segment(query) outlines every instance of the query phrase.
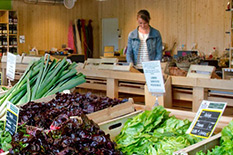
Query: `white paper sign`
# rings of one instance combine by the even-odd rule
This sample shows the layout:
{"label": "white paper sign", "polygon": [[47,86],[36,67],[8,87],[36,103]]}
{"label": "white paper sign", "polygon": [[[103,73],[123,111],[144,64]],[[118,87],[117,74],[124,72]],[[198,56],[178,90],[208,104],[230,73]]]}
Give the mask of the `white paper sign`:
{"label": "white paper sign", "polygon": [[161,67],[160,61],[151,61],[147,62],[142,62],[143,69],[146,80],[146,81],[148,87],[148,91],[152,93],[156,93],[160,94],[165,93],[164,82]]}
{"label": "white paper sign", "polygon": [[203,100],[193,121],[186,133],[191,135],[203,138],[208,138],[211,136],[215,129],[217,125],[217,124],[221,117],[226,107],[227,103],[225,102],[219,102]]}
{"label": "white paper sign", "polygon": [[25,36],[24,35],[20,35],[19,38],[20,43],[25,43]]}
{"label": "white paper sign", "polygon": [[7,65],[6,72],[7,78],[8,78],[13,81],[15,77],[16,62],[16,55],[13,54],[9,52],[7,52]]}

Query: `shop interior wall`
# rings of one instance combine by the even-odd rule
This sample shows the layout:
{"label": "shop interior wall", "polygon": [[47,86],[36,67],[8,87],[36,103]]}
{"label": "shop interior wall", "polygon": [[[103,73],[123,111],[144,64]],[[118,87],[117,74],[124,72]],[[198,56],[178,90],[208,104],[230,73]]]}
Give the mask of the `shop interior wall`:
{"label": "shop interior wall", "polygon": [[229,47],[230,35],[224,33],[230,30],[230,12],[225,11],[227,4],[228,0],[107,0],[99,3],[99,18],[110,18],[117,17],[119,20],[119,27],[122,33],[122,37],[119,41],[119,49],[124,48],[127,44],[127,38],[129,32],[136,28],[137,24],[136,17],[137,12],[141,9],[146,9],[150,12],[151,16],[151,25],[160,31],[162,36],[163,42],[167,44],[170,49],[174,41],[176,41],[178,46],[185,44],[187,49],[191,49],[193,43],[198,44],[197,48],[202,52],[209,54],[212,50],[214,46],[222,53],[226,47]]}
{"label": "shop interior wall", "polygon": [[78,0],[75,5],[74,9],[67,9],[61,4],[52,5],[50,4],[28,4],[23,2],[23,0],[13,0],[13,10],[18,11],[19,25],[19,35],[25,35],[25,43],[19,45],[19,51],[20,53],[24,52],[28,52],[32,47],[36,47],[39,50],[49,50],[53,47],[60,49],[63,43],[67,45],[68,27],[70,21],[80,18],[90,20],[88,19],[93,19],[92,27],[93,25],[94,45],[94,57],[100,56],[98,52],[99,48],[98,37],[99,29],[98,22],[99,24],[97,13],[98,15],[98,8],[97,6],[98,2],[91,0]]}
{"label": "shop interior wall", "polygon": [[19,20],[19,35],[25,35],[26,42],[19,45],[19,52],[28,52],[29,49],[35,46],[38,49],[43,50],[50,49],[53,47],[60,48],[63,43],[67,44],[67,38],[69,21],[77,18],[92,19],[93,21],[94,43],[94,56],[98,57],[101,50],[101,18],[118,18],[120,31],[122,36],[119,40],[119,49],[124,48],[127,44],[128,33],[137,27],[136,15],[137,11],[141,9],[148,9],[151,14],[151,25],[160,31],[164,42],[165,42],[170,49],[174,41],[176,41],[178,46],[182,44],[186,44],[186,49],[190,49],[194,43],[197,43],[197,48],[202,52],[209,54],[214,46],[221,52],[227,47],[229,46],[230,36],[224,33],[230,29],[230,12],[225,11],[228,0],[110,0],[99,2],[95,0],[78,0],[73,9],[69,10],[62,5],[57,5],[39,4],[37,5],[24,3],[23,0],[13,0],[13,10],[18,10]]}

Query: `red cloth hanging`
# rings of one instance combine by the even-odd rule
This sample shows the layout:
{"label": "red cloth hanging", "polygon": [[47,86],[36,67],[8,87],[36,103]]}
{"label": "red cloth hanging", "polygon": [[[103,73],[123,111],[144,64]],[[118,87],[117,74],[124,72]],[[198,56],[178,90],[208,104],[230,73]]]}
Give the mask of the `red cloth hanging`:
{"label": "red cloth hanging", "polygon": [[72,49],[72,50],[76,49],[73,47],[75,47],[74,42],[74,37],[73,30],[73,26],[72,22],[70,22],[68,32],[68,47]]}
{"label": "red cloth hanging", "polygon": [[84,50],[85,59],[87,59],[87,44],[86,39],[85,26],[85,20],[83,19],[81,19],[81,24],[82,38],[83,52]]}

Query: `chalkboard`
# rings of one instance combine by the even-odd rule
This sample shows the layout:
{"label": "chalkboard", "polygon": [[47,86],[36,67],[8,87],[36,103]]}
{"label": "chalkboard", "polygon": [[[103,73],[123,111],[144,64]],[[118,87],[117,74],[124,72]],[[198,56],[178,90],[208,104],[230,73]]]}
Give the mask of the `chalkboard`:
{"label": "chalkboard", "polygon": [[18,119],[19,109],[11,103],[9,103],[9,105],[7,109],[6,118],[5,126],[5,130],[10,132],[11,136],[12,135],[17,131]]}
{"label": "chalkboard", "polygon": [[203,109],[200,114],[192,130],[191,131],[191,135],[195,135],[204,138],[209,138],[212,133],[213,132],[218,121],[221,115],[222,111],[215,111],[211,110]]}

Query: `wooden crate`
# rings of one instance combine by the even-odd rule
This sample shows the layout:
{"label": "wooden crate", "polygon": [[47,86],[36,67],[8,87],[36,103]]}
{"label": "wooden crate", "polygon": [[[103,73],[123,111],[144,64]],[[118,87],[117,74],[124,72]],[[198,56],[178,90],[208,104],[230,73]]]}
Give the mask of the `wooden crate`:
{"label": "wooden crate", "polygon": [[[93,113],[87,114],[88,118],[93,120],[94,122],[98,123],[113,119],[114,118],[128,114],[135,111],[134,104],[134,102],[132,98],[129,98],[127,102],[116,105],[117,106],[109,107],[108,108],[98,111],[97,111]],[[38,99],[33,102],[48,102],[55,98],[56,96],[55,94],[39,99]],[[70,118],[78,118],[78,116],[73,116]],[[22,106],[26,104],[21,105]]]}
{"label": "wooden crate", "polygon": [[123,127],[126,121],[130,118],[132,118],[142,112],[142,110],[138,110],[140,111],[136,111],[120,117],[106,121],[98,124],[100,126],[100,130],[101,128],[106,134],[110,134],[110,138],[113,140],[114,140],[116,136],[120,134],[121,130]]}
{"label": "wooden crate", "polygon": [[98,123],[113,119],[114,118],[118,118],[116,117],[122,116],[126,114],[128,114],[135,111],[133,104],[133,100],[131,99],[128,100],[130,101],[114,106],[115,107],[110,107],[93,113],[89,114],[87,114],[87,116],[88,118],[93,120],[94,122]]}
{"label": "wooden crate", "polygon": [[[187,108],[187,110],[190,110],[196,112],[198,109],[202,100],[219,101],[228,103],[228,106],[226,110],[230,108],[233,108],[233,84],[230,80],[214,79],[196,78],[172,76],[171,75],[170,80],[168,77],[169,83],[165,84],[166,94],[165,92],[166,97],[163,104],[166,107],[171,108],[175,106],[175,104],[185,101],[182,108]],[[185,107],[187,102],[191,105],[189,108]],[[226,113],[226,115],[233,115],[232,111],[230,114]]]}
{"label": "wooden crate", "polygon": [[214,66],[198,65],[191,65],[188,71],[187,77],[200,78],[205,78],[210,79],[214,70],[215,70],[215,67]]}
{"label": "wooden crate", "polygon": [[131,94],[144,95],[144,89],[143,89],[145,82],[145,78],[143,74],[142,73],[128,72],[123,71],[103,70],[91,69],[93,70],[86,69],[82,69],[84,70],[77,70],[79,71],[86,75],[87,82],[80,85],[76,88],[80,91],[82,90],[80,89],[90,89],[97,90],[106,91],[106,96],[113,98],[118,98],[118,94],[120,93]]}
{"label": "wooden crate", "polygon": [[[139,109],[136,111],[123,116],[100,123],[99,124],[100,128],[107,134],[110,134],[111,139],[114,140],[114,139],[120,132],[124,124],[127,120],[129,118],[131,118],[137,115],[142,112],[146,109],[145,106],[139,105],[135,105],[135,109]],[[174,116],[177,118],[182,120],[187,119],[192,122],[194,118],[196,114],[197,113],[185,111],[172,109],[166,108],[166,110],[170,112],[170,116]],[[217,135],[220,131],[221,133],[222,128],[229,124],[229,122],[233,119],[232,117],[228,117],[222,116],[215,130],[215,132]],[[148,109],[146,110],[150,110],[152,109]]]}
{"label": "wooden crate", "polygon": [[212,149],[213,148],[218,145],[220,145],[220,143],[221,133],[218,134],[213,136],[208,139],[207,139],[195,144],[180,150],[173,153],[173,155],[196,155],[196,153],[202,150],[205,153],[207,153],[207,151]]}
{"label": "wooden crate", "polygon": [[100,64],[100,60],[102,59],[88,58],[84,63],[84,67],[82,68],[89,69],[98,69],[98,68]]}
{"label": "wooden crate", "polygon": [[37,61],[42,57],[28,56],[23,56],[22,63],[28,64],[33,61]]}
{"label": "wooden crate", "polygon": [[99,67],[98,68],[98,69],[105,70],[113,70],[114,68],[114,67],[118,61],[118,59],[116,58],[101,58]]}
{"label": "wooden crate", "polygon": [[[165,109],[170,112],[170,116],[174,115],[175,116],[177,117],[175,118],[182,119],[188,119],[189,121],[193,121],[196,115],[196,112],[185,111],[183,110],[179,110],[167,108]],[[233,117],[226,116],[222,116],[219,121],[214,132],[214,133],[218,133],[221,132],[222,128],[223,128],[229,124],[233,119]]]}
{"label": "wooden crate", "polygon": [[223,72],[222,76],[223,74],[222,78],[225,79],[229,80],[233,80],[233,69],[231,68],[222,68],[222,74]]}

